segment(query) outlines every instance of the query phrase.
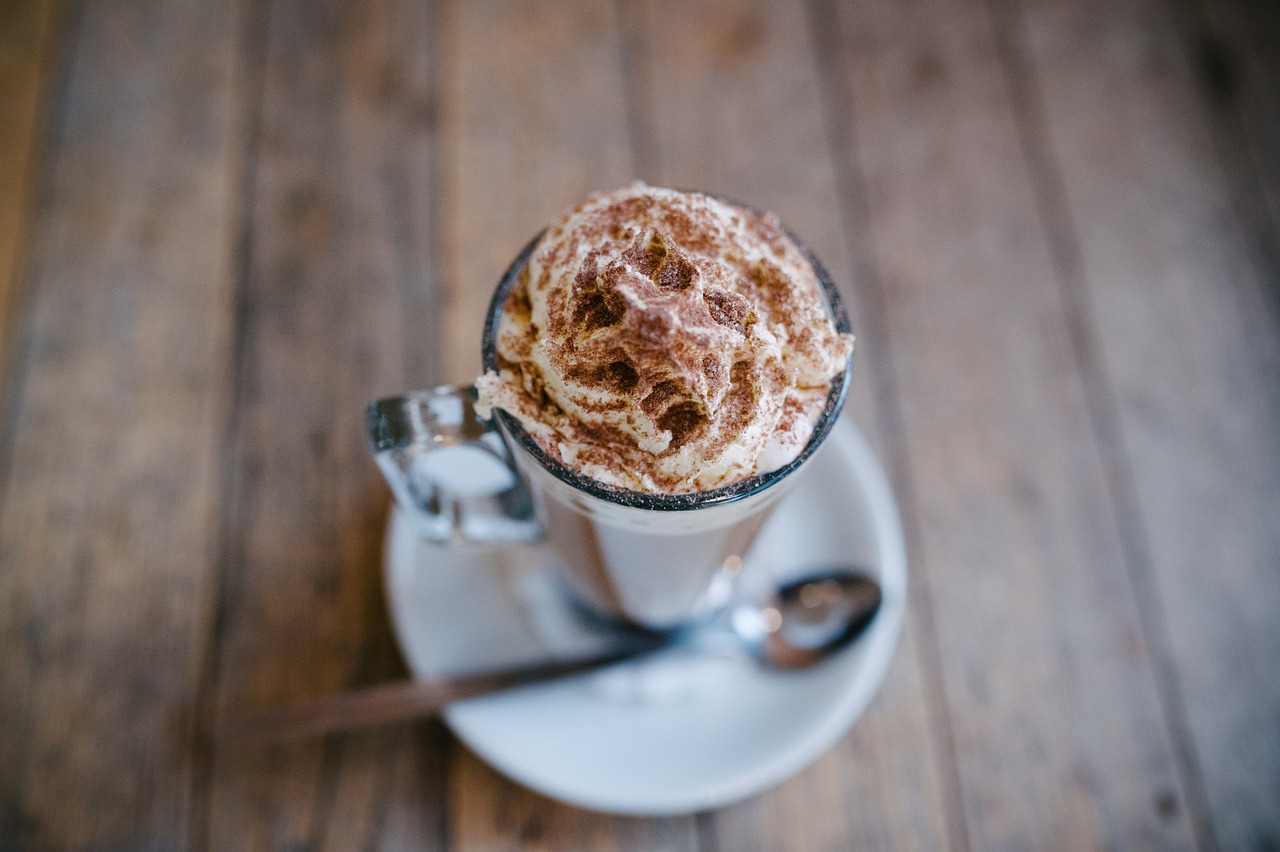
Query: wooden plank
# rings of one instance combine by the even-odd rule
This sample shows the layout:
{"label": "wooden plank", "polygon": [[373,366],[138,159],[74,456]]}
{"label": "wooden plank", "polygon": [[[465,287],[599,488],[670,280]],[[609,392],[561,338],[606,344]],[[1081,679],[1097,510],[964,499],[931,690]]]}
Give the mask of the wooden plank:
{"label": "wooden plank", "polygon": [[[612,9],[586,3],[549,7],[528,3],[468,3],[453,7],[447,40],[454,47],[449,63],[451,85],[444,105],[450,167],[445,182],[449,202],[446,251],[451,289],[444,327],[450,332],[446,360],[452,380],[467,380],[479,370],[478,333],[492,288],[516,251],[552,216],[590,191],[619,186],[631,177],[619,35]],[[453,765],[451,835],[462,848],[694,848],[696,827],[691,819],[645,821],[589,813],[555,803],[503,780],[464,751]]]}
{"label": "wooden plank", "polygon": [[10,349],[9,332],[15,320],[11,316],[26,253],[25,249],[37,164],[44,103],[55,75],[55,59],[60,52],[63,9],[63,0],[15,0],[0,6],[0,376],[7,376],[6,364]]}
{"label": "wooden plank", "polygon": [[[587,2],[548,4],[524,0],[451,3],[441,37],[447,51],[443,107],[446,281],[449,289],[441,326],[444,332],[446,373],[452,381],[469,381],[480,369],[479,336],[493,287],[513,256],[551,218],[589,192],[621,186],[632,177],[618,25],[613,5]],[[464,749],[459,749],[450,770],[450,841],[458,848],[510,849],[651,848],[692,849],[696,843],[696,823],[687,818],[651,823],[584,811],[554,802],[517,786],[484,767]]]}
{"label": "wooden plank", "polygon": [[460,748],[454,762],[451,790],[454,820],[452,837],[455,848],[519,852],[534,850],[660,850],[664,852],[697,852],[700,848],[694,821],[686,817],[652,818],[619,817],[585,811],[564,805],[510,783],[464,748]]}
{"label": "wooden plank", "polygon": [[1236,163],[1221,164],[1222,111],[1203,107],[1203,70],[1191,62],[1165,3],[1131,0],[1123,3],[1027,3],[1023,15],[1005,21],[1012,33],[1026,33],[1013,56],[1025,55],[1041,84],[1034,94],[1042,118],[1030,143],[1043,149],[1042,162],[1062,177],[1041,182],[1060,241],[1063,272],[1093,333],[1086,342],[1098,354],[1097,380],[1105,389],[1113,461],[1129,479],[1120,490],[1140,524],[1130,549],[1139,569],[1144,619],[1170,651],[1164,692],[1181,740],[1186,771],[1207,802],[1198,812],[1204,843],[1226,849],[1275,847],[1280,841],[1280,627],[1273,613],[1280,592],[1280,410],[1280,314],[1274,312],[1276,266],[1261,265],[1249,232],[1263,220],[1242,221],[1240,215],[1256,207],[1241,203]]}
{"label": "wooden plank", "polygon": [[[702,188],[776,211],[823,259],[842,286],[859,340],[855,363],[858,376],[847,408],[884,452],[876,377],[888,368],[868,326],[866,249],[844,227],[851,211],[840,195],[840,177],[832,158],[827,125],[844,117],[824,114],[821,83],[803,7],[792,4],[652,2],[632,22],[640,64],[638,100],[643,103],[653,182]],[[930,721],[941,708],[932,706],[920,653],[920,623],[929,613],[913,611],[894,665],[878,698],[850,735],[806,773],[755,799],[709,817],[706,829],[714,847],[728,850],[840,848],[937,849],[956,842],[948,830],[945,801],[959,794],[947,788],[945,728]]]}
{"label": "wooden plank", "polygon": [[198,661],[208,610],[215,552],[219,444],[225,411],[234,283],[231,251],[236,220],[240,109],[235,87],[239,53],[231,2],[138,2],[127,7],[89,0],[80,11],[68,54],[69,65],[31,242],[26,315],[5,424],[0,519],[0,822],[0,848],[182,848],[190,825]]}
{"label": "wooden plank", "polygon": [[914,565],[928,578],[940,644],[943,681],[954,732],[969,846],[976,849],[1187,848],[1194,844],[1183,785],[1141,624],[1120,527],[1096,435],[1071,320],[1041,221],[1031,175],[987,8],[964,0],[926,0],[905,6],[895,2],[846,3],[840,9],[843,77],[857,131],[847,152],[866,188],[897,397],[901,402],[920,537]]}
{"label": "wooden plank", "polygon": [[[260,115],[251,136],[255,154],[249,236],[240,317],[236,411],[228,462],[234,471],[224,528],[222,588],[210,681],[219,714],[239,713],[405,675],[388,624],[379,565],[387,496],[362,434],[366,401],[426,381],[436,359],[431,308],[435,300],[436,94],[433,8],[418,2],[322,3],[280,0],[254,20],[265,56]],[[277,747],[228,749],[211,756],[207,823],[197,842],[207,848],[385,848],[444,843],[443,756],[447,741],[437,722]]]}
{"label": "wooden plank", "polygon": [[564,208],[592,191],[618,187],[633,177],[615,10],[604,4],[577,2],[550,5],[516,0],[450,4],[445,39],[448,46],[447,85],[444,103],[445,191],[444,250],[448,291],[444,327],[446,373],[450,381],[470,381],[480,370],[479,330],[495,284],[519,249]]}

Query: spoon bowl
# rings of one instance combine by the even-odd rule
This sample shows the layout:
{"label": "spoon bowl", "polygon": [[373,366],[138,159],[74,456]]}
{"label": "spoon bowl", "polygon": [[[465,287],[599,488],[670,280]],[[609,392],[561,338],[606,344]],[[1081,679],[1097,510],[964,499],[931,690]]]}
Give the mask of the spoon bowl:
{"label": "spoon bowl", "polygon": [[743,604],[733,607],[729,621],[733,632],[764,667],[783,670],[806,668],[817,664],[846,646],[864,631],[879,611],[883,598],[879,584],[867,576],[844,569],[832,569],[803,577],[780,586],[759,603]]}

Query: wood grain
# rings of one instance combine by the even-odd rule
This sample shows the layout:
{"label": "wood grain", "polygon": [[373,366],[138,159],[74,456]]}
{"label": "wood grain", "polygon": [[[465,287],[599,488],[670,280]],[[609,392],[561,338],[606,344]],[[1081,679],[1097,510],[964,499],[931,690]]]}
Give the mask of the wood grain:
{"label": "wood grain", "polygon": [[[443,182],[446,202],[443,218],[448,289],[447,306],[440,323],[446,343],[445,362],[450,380],[469,381],[479,371],[479,334],[493,287],[513,257],[535,233],[564,208],[593,191],[622,185],[632,177],[619,28],[612,6],[589,2],[554,4],[491,1],[450,4],[441,37],[449,45],[441,127],[445,143]],[[450,840],[459,849],[695,848],[695,822],[688,817],[656,824],[587,812],[551,801],[501,778],[462,749],[450,768]]]}
{"label": "wood grain", "polygon": [[893,3],[846,4],[841,10],[845,85],[857,124],[849,155],[866,183],[898,398],[901,402],[921,538],[915,563],[928,578],[941,647],[942,671],[959,762],[968,842],[976,849],[1019,847],[1033,837],[1037,848],[1147,847],[1186,848],[1193,843],[1179,774],[1141,624],[1084,383],[1073,349],[1069,316],[1055,274],[991,21],[982,5],[944,0],[903,7]]}
{"label": "wood grain", "polygon": [[[858,339],[855,367],[858,376],[847,409],[882,449],[874,376],[885,367],[866,326],[866,266],[846,228],[836,165],[831,156],[821,82],[803,6],[761,2],[688,4],[653,2],[633,22],[644,87],[637,94],[644,111],[655,183],[702,188],[773,210],[815,250],[842,286]],[[850,736],[808,772],[754,800],[705,818],[713,848],[728,850],[842,848],[938,849],[949,842],[944,800],[959,791],[946,791],[946,752],[930,722],[932,716],[919,655],[918,612],[913,612],[896,659],[880,695]]]}
{"label": "wood grain", "polygon": [[[280,0],[255,19],[265,54],[260,111],[251,137],[254,153],[238,336],[235,411],[228,456],[231,471],[221,554],[222,583],[209,684],[220,718],[404,676],[387,621],[380,571],[380,545],[387,498],[361,429],[367,400],[406,389],[434,359],[432,328],[413,322],[433,300],[432,227],[435,214],[435,70],[432,7],[417,2],[317,3]],[[209,805],[198,844],[209,849],[392,847],[409,840],[397,832],[411,827],[418,843],[442,844],[444,735],[437,724],[212,756],[208,780]]]}
{"label": "wood grain", "polygon": [[694,819],[690,817],[647,818],[622,817],[590,812],[568,806],[516,785],[501,776],[469,751],[460,747],[451,768],[451,799],[454,832],[451,838],[454,848],[465,850],[533,850],[662,850],[666,852],[696,852],[701,849]]}
{"label": "wood grain", "polygon": [[[412,0],[11,1],[0,5],[0,326],[10,332],[0,447],[0,849],[886,849],[1275,848],[1280,842],[1280,630],[1272,612],[1280,594],[1280,128],[1276,4],[1237,0],[826,0],[797,4]],[[708,189],[774,209],[829,263],[847,297],[860,343],[850,409],[889,467],[909,531],[912,608],[895,663],[875,703],[847,738],[804,773],[755,799],[714,813],[652,821],[592,814],[554,802],[502,778],[434,723],[334,737],[315,743],[215,754],[197,735],[206,722],[404,676],[386,619],[379,565],[386,490],[364,448],[360,413],[367,398],[475,376],[481,317],[496,279],[519,247],[567,203],[633,178]]]}
{"label": "wood grain", "polygon": [[239,51],[230,2],[86,3],[69,38],[67,82],[55,107],[57,118],[29,254],[27,308],[5,422],[0,523],[0,848],[169,847],[183,846],[190,816],[199,657],[213,580],[220,429],[226,413],[225,371],[231,338],[239,105],[234,89]]}
{"label": "wood grain", "polygon": [[632,158],[628,141],[621,54],[615,14],[610,5],[578,2],[548,4],[488,0],[449,3],[443,36],[448,47],[446,88],[444,95],[445,192],[444,249],[448,287],[442,326],[447,380],[469,383],[480,371],[479,331],[495,284],[519,250],[560,211],[592,191],[621,185],[632,177]]}
{"label": "wood grain", "polygon": [[1263,848],[1280,840],[1280,680],[1274,676],[1280,653],[1280,629],[1272,604],[1280,593],[1280,389],[1280,326],[1249,238],[1231,194],[1238,186],[1220,162],[1214,139],[1221,122],[1206,105],[1173,19],[1163,4],[1131,0],[1114,4],[1028,2],[1022,15],[1010,14],[1005,26],[1025,34],[1024,47],[1037,79],[1051,81],[1036,91],[1044,118],[1030,144],[1043,147],[1042,167],[1062,179],[1042,181],[1059,243],[1061,273],[1094,333],[1084,342],[1098,354],[1096,404],[1111,409],[1100,423],[1111,443],[1110,461],[1132,484],[1119,483],[1120,500],[1134,503],[1129,560],[1136,563],[1150,636],[1168,644],[1166,700],[1183,741],[1185,771],[1208,800],[1199,815],[1204,844],[1226,849]]}
{"label": "wood grain", "polygon": [[1280,318],[1280,112],[1275,106],[1280,100],[1280,9],[1276,4],[1254,0],[1189,0],[1172,6],[1179,25],[1178,34],[1195,82],[1207,106],[1210,132],[1232,195],[1232,204],[1275,313]]}
{"label": "wood grain", "polygon": [[55,79],[56,60],[61,54],[61,33],[64,15],[63,0],[14,0],[0,6],[0,377],[8,377],[7,364],[11,347],[9,332],[15,321],[13,315],[25,260],[34,182],[40,158],[43,106]]}

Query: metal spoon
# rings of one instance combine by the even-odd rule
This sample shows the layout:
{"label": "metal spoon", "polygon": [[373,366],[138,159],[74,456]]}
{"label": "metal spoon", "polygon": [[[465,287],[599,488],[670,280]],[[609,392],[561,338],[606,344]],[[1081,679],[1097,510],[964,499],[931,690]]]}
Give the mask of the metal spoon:
{"label": "metal spoon", "polygon": [[[291,739],[435,715],[450,703],[516,687],[589,672],[697,639],[710,628],[695,627],[659,636],[643,636],[601,656],[578,660],[554,662],[514,671],[433,680],[413,679],[331,696],[300,704],[221,722],[211,730],[212,740],[221,743]],[[882,603],[880,585],[866,576],[833,569],[781,585],[761,603],[732,605],[726,619],[730,634],[754,655],[763,666],[773,669],[798,669],[813,666],[849,644],[868,627]]]}
{"label": "metal spoon", "polygon": [[733,631],[766,667],[776,669],[799,669],[815,665],[842,648],[862,633],[877,613],[882,601],[881,589],[875,581],[863,575],[834,571],[813,575],[781,585],[762,605],[742,605],[731,609],[730,620]]}

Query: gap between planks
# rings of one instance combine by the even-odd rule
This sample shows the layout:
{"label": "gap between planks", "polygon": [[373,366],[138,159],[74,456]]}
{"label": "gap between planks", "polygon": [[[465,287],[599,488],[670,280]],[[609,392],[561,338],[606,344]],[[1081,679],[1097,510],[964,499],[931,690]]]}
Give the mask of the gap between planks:
{"label": "gap between planks", "polygon": [[232,264],[235,277],[229,362],[223,380],[225,406],[219,448],[218,512],[215,557],[209,592],[195,701],[195,726],[190,736],[193,761],[190,798],[192,811],[188,828],[187,848],[195,852],[208,850],[213,829],[211,799],[214,783],[214,748],[208,736],[217,718],[217,700],[221,683],[221,654],[229,602],[228,577],[243,564],[244,548],[239,533],[244,515],[238,449],[244,397],[244,379],[248,358],[249,294],[254,229],[258,156],[260,148],[265,66],[269,31],[268,0],[241,0],[240,91],[243,95],[241,123],[244,139],[239,155],[235,193],[232,202],[237,209]]}
{"label": "gap between planks", "polygon": [[[32,278],[32,245],[42,190],[48,179],[50,153],[59,147],[69,76],[69,59],[79,38],[83,0],[49,0],[40,4],[43,21],[35,25],[43,31],[35,56],[18,60],[29,67],[30,80],[0,79],[0,86],[26,86],[35,90],[26,95],[32,102],[26,115],[7,115],[0,115],[0,122],[19,140],[14,162],[3,164],[12,188],[12,198],[0,202],[11,209],[0,212],[6,222],[0,220],[0,481],[6,481],[10,472],[16,422],[30,363],[28,326],[30,318],[30,306],[26,291]],[[5,496],[0,491],[0,510]]]}
{"label": "gap between planks", "polygon": [[[883,273],[870,247],[874,241],[874,226],[860,169],[849,153],[857,149],[857,125],[836,59],[844,48],[842,34],[832,0],[808,0],[806,13],[817,63],[831,156],[836,172],[842,224],[860,277],[865,283],[865,334],[880,357],[878,369],[872,371],[879,431],[887,452],[892,481],[896,484],[905,537],[918,553],[925,548],[920,534],[915,483],[910,469],[902,403],[896,384],[892,349],[889,345]],[[943,799],[948,840],[952,850],[972,849],[962,798],[960,772],[943,671],[940,634],[937,627],[933,592],[928,575],[928,559],[915,559],[910,599],[923,640],[919,643],[922,680],[929,722],[942,756],[941,774],[945,782]]]}
{"label": "gap between planks", "polygon": [[1090,317],[1089,282],[1084,272],[1080,247],[1066,199],[1062,175],[1048,143],[1038,73],[1025,41],[1022,12],[1017,0],[984,0],[992,20],[998,59],[1008,91],[1043,230],[1049,243],[1053,268],[1063,299],[1072,354],[1082,381],[1090,425],[1104,462],[1104,476],[1147,649],[1152,658],[1156,684],[1198,847],[1206,851],[1215,849],[1212,824],[1187,713],[1183,691],[1169,638],[1168,623],[1155,581],[1151,549],[1135,487],[1133,471],[1111,383],[1100,360],[1096,332]]}

